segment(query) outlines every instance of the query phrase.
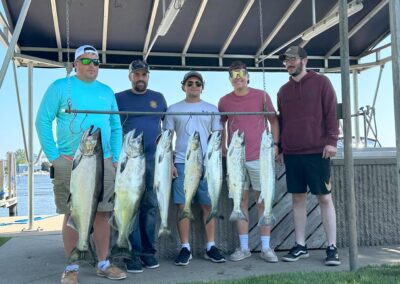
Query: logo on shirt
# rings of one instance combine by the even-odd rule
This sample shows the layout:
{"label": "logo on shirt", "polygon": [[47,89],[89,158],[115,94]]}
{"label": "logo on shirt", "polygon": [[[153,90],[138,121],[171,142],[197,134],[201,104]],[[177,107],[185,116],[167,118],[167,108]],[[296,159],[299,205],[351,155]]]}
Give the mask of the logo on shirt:
{"label": "logo on shirt", "polygon": [[158,107],[156,106],[158,106],[156,101],[152,100],[150,102],[150,107],[154,109]]}
{"label": "logo on shirt", "polygon": [[325,181],[326,190],[327,189],[328,191],[332,191],[331,190],[332,185],[330,179],[327,184]]}

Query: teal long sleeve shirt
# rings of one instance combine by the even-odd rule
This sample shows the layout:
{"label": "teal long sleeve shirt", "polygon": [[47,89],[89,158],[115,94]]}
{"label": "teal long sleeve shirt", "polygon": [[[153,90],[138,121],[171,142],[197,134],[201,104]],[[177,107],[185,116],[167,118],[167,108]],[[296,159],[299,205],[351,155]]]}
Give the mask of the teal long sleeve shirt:
{"label": "teal long sleeve shirt", "polygon": [[[63,111],[68,108],[68,103],[70,100],[72,109],[83,110],[118,111],[115,95],[110,87],[97,81],[87,82],[81,80],[73,75],[70,79],[64,78],[57,80],[50,85],[43,98],[38,111],[36,119],[36,128],[39,140],[43,150],[49,160],[52,161],[56,159],[61,155],[74,156],[79,145],[82,134],[86,130],[92,125],[95,125],[94,129],[101,128],[103,150],[105,159],[112,157],[113,162],[117,162],[122,145],[122,129],[119,115],[101,114],[68,114]],[[54,138],[53,131],[53,122],[56,121],[56,134]]]}

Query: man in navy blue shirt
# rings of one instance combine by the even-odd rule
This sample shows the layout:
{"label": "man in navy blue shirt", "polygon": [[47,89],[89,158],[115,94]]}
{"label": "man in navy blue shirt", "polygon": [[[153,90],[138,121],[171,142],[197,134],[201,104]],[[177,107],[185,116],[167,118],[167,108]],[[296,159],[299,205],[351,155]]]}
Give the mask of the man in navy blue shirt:
{"label": "man in navy blue shirt", "polygon": [[[161,132],[161,120],[164,118],[160,115],[131,115],[129,116],[121,115],[121,121],[124,135],[135,128],[137,134],[143,132],[144,136],[144,149],[146,157],[146,190],[142,199],[139,210],[134,221],[133,231],[130,236],[130,240],[133,247],[133,259],[126,262],[127,272],[138,273],[143,271],[143,266],[146,268],[158,268],[159,264],[154,255],[156,251],[154,247],[157,210],[157,199],[156,194],[153,188],[154,172],[154,156],[156,148],[156,139]],[[168,108],[164,97],[161,93],[147,89],[149,77],[149,66],[145,61],[139,60],[133,60],[129,67],[129,79],[132,84],[132,88],[118,93],[116,95],[117,104],[120,111],[157,112],[165,112]]]}

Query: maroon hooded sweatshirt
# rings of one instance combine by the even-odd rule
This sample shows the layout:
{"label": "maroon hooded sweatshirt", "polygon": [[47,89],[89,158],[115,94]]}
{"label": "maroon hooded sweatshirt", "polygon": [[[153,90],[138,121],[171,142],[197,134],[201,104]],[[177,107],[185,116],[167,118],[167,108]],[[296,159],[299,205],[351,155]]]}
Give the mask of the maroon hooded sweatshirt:
{"label": "maroon hooded sweatshirt", "polygon": [[284,154],[313,154],[322,153],[326,145],[336,146],[338,137],[339,129],[336,113],[337,102],[335,92],[331,83],[327,77],[310,70],[298,83],[290,77],[289,82],[282,86],[278,93],[278,111],[280,112],[281,146]]}

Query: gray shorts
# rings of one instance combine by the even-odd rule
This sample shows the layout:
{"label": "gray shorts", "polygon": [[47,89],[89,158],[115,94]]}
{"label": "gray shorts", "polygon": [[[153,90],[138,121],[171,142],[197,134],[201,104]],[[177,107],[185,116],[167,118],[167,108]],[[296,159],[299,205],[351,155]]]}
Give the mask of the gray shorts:
{"label": "gray shorts", "polygon": [[[72,165],[72,161],[60,157],[52,162],[54,169],[53,189],[56,207],[56,212],[59,214],[70,214],[70,207],[67,202],[70,194],[70,182]],[[97,210],[101,212],[111,212],[114,206],[113,199],[116,170],[114,167],[111,159],[104,159],[104,196],[102,202],[99,203]]]}

